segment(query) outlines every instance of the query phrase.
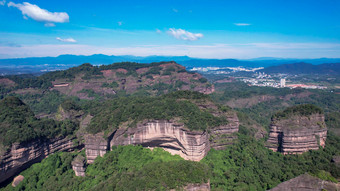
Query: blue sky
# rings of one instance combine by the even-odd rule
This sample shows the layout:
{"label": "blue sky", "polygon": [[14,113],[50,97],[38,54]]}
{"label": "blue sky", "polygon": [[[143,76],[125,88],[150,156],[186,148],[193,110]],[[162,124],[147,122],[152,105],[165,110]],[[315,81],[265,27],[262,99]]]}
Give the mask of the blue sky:
{"label": "blue sky", "polygon": [[0,0],[0,58],[32,57],[39,56],[57,56],[61,54],[69,54],[86,55],[95,54],[147,56],[152,55],[187,55],[192,57],[209,58],[236,58],[243,59],[261,57],[310,58],[329,57],[333,58],[340,57],[340,0],[284,0],[253,1],[201,0],[143,0],[108,1],[64,0],[53,1],[39,0],[18,1]]}

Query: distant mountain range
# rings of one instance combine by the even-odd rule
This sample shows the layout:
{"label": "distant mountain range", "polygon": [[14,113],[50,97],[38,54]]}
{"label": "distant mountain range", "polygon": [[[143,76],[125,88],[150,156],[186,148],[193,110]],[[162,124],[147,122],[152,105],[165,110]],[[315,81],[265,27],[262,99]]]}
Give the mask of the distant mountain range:
{"label": "distant mountain range", "polygon": [[327,58],[313,59],[292,59],[270,58],[260,58],[247,60],[225,59],[205,59],[193,58],[186,56],[150,56],[146,57],[128,56],[111,56],[100,54],[97,54],[88,56],[66,55],[61,55],[57,57],[37,57],[27,58],[5,59],[0,59],[0,75],[32,73],[39,74],[48,71],[61,70],[80,65],[84,63],[90,63],[93,65],[105,65],[117,62],[129,62],[148,63],[164,61],[174,61],[188,68],[197,67],[206,67],[210,66],[221,67],[236,67],[240,66],[253,68],[258,67],[268,67],[283,64],[290,64],[300,62],[305,62],[313,64],[334,63],[340,63],[340,58],[331,59]]}
{"label": "distant mountain range", "polygon": [[264,72],[270,74],[278,73],[297,74],[321,74],[336,75],[340,75],[340,62],[338,63],[329,63],[317,65],[307,64],[309,63],[299,62],[301,63],[288,64],[284,64],[276,66],[271,66],[258,71],[260,72]]}

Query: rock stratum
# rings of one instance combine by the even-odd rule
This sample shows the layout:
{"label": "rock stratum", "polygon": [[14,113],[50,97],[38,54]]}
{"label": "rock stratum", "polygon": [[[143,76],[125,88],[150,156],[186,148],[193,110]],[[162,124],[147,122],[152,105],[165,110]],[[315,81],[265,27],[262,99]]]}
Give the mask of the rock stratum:
{"label": "rock stratum", "polygon": [[325,191],[323,190],[332,191],[337,191],[340,189],[340,185],[329,181],[322,180],[316,177],[313,177],[307,173],[282,183],[277,186],[269,191]]}
{"label": "rock stratum", "polygon": [[219,149],[223,149],[226,145],[231,144],[231,142],[235,137],[233,133],[238,132],[239,122],[235,113],[230,113],[227,118],[228,120],[228,124],[212,129],[209,134],[207,131],[189,131],[183,124],[170,120],[147,120],[137,124],[137,128],[121,128],[116,130],[110,135],[108,139],[104,138],[104,133],[99,133],[94,135],[90,134],[85,136],[85,144],[87,160],[88,163],[92,163],[97,156],[103,156],[112,146],[133,144],[134,145],[141,145],[150,148],[160,147],[174,155],[176,154],[187,160],[200,161],[208,152],[210,148]]}
{"label": "rock stratum", "polygon": [[269,138],[267,142],[267,147],[274,151],[281,152],[284,154],[300,154],[309,150],[317,150],[320,146],[324,148],[327,136],[327,129],[325,123],[323,114],[313,114],[308,116],[304,116],[298,115],[290,117],[286,119],[273,119],[270,129]]}
{"label": "rock stratum", "polygon": [[45,158],[49,155],[59,151],[72,151],[75,147],[71,139],[67,138],[55,138],[57,139],[37,140],[25,143],[14,143],[4,154],[0,156],[0,184],[10,178],[19,173],[33,164],[40,161]]}

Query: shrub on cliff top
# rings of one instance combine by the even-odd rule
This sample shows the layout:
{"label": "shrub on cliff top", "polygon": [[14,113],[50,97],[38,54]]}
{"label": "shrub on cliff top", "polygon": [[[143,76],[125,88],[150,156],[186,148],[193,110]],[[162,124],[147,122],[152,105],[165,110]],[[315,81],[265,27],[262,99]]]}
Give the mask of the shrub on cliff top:
{"label": "shrub on cliff top", "polygon": [[180,91],[158,97],[145,97],[139,98],[135,97],[119,98],[105,102],[100,106],[93,109],[90,113],[95,115],[87,129],[88,132],[92,133],[96,133],[107,130],[110,131],[119,127],[122,123],[127,122],[129,127],[135,127],[137,123],[145,119],[168,120],[176,118],[180,118],[180,122],[184,123],[185,126],[191,130],[204,130],[208,128],[216,127],[220,125],[227,124],[227,119],[223,116],[215,116],[210,112],[211,108],[201,109],[191,100],[204,100],[208,97],[201,93],[186,91]]}
{"label": "shrub on cliff top", "polygon": [[273,115],[272,119],[276,119],[277,120],[282,119],[286,119],[290,117],[298,115],[299,116],[309,116],[313,114],[322,114],[324,113],[322,109],[314,105],[310,104],[300,104],[302,105],[297,105],[286,109]]}
{"label": "shrub on cliff top", "polygon": [[34,115],[30,108],[19,99],[12,96],[10,96],[5,98],[0,101],[0,141],[3,145],[8,146],[15,142],[23,142],[32,140],[38,138],[54,138],[58,136],[65,136],[73,133],[77,126],[72,122],[67,120],[67,121],[58,122],[51,119],[37,119]]}

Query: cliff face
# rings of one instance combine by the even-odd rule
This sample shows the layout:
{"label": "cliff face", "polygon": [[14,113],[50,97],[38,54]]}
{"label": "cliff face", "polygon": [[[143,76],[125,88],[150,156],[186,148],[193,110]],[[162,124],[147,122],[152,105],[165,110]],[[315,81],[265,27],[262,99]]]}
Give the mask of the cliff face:
{"label": "cliff face", "polygon": [[236,137],[237,136],[233,134],[239,131],[239,121],[237,116],[236,113],[229,113],[226,117],[228,121],[228,123],[229,124],[214,128],[210,130],[209,138],[211,147],[217,150],[220,150],[225,148],[225,146],[232,144],[232,142]]}
{"label": "cliff face", "polygon": [[65,138],[58,138],[51,140],[38,140],[27,143],[16,144],[12,144],[12,147],[5,152],[0,158],[0,183],[4,182],[4,181],[18,173],[20,173],[24,169],[28,167],[34,163],[39,162],[50,154],[54,153],[58,151],[64,151],[73,150],[75,147],[71,139]]}
{"label": "cliff face", "polygon": [[93,134],[88,134],[84,136],[85,141],[85,145],[87,162],[89,164],[93,163],[96,157],[99,156],[104,156],[105,153],[110,149],[110,145],[109,140],[105,139],[104,137],[104,133],[97,133],[99,134],[91,135]]}
{"label": "cliff face", "polygon": [[118,145],[139,144],[143,146],[151,148],[156,147],[161,147],[172,154],[176,154],[180,155],[183,159],[189,160],[198,161],[202,159],[210,149],[209,138],[207,132],[191,131],[185,129],[183,125],[172,122],[170,121],[156,120],[154,121],[150,121],[137,125],[137,128],[119,129],[115,134],[111,142],[111,146]]}
{"label": "cliff face", "polygon": [[320,146],[324,147],[327,135],[327,129],[325,125],[324,118],[323,114],[314,114],[310,116],[297,116],[289,118],[290,119],[273,120],[271,125],[269,137],[268,142],[268,146],[271,150],[281,152],[285,154],[300,154],[309,150],[317,150]]}
{"label": "cliff face", "polygon": [[85,144],[87,160],[88,163],[92,163],[97,156],[103,156],[112,146],[121,145],[138,144],[149,148],[160,147],[172,154],[177,154],[187,160],[199,161],[207,154],[211,147],[217,149],[223,149],[226,145],[231,144],[231,141],[235,138],[232,133],[238,132],[239,123],[236,114],[234,113],[228,115],[228,124],[209,130],[211,132],[203,131],[191,131],[184,127],[184,125],[174,121],[160,120],[150,120],[137,124],[137,128],[121,128],[110,134],[109,138],[105,140],[103,132],[95,135],[89,134],[85,135]]}

